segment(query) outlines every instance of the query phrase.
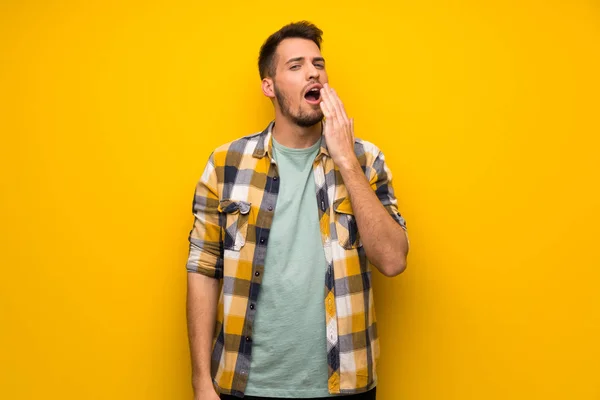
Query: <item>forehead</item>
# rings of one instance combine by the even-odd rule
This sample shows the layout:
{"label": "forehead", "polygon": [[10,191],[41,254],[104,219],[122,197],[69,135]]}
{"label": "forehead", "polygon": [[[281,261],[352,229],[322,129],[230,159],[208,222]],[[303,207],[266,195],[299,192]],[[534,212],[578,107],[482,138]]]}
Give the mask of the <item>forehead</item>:
{"label": "forehead", "polygon": [[278,45],[276,53],[278,60],[278,64],[282,64],[292,58],[300,57],[304,57],[309,59],[315,57],[322,57],[321,53],[316,43],[311,40],[299,38],[289,38],[284,40]]}

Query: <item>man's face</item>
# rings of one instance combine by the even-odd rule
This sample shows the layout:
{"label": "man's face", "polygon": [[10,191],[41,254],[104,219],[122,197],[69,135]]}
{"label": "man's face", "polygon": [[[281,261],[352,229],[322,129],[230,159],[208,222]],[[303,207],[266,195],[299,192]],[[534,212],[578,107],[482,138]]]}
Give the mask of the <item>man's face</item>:
{"label": "man's face", "polygon": [[317,45],[309,39],[291,38],[282,41],[278,46],[275,59],[276,65],[276,73],[273,79],[273,89],[282,114],[298,126],[307,127],[313,126],[323,119],[323,113],[320,107],[320,90],[324,83],[329,83],[325,67],[325,62]]}

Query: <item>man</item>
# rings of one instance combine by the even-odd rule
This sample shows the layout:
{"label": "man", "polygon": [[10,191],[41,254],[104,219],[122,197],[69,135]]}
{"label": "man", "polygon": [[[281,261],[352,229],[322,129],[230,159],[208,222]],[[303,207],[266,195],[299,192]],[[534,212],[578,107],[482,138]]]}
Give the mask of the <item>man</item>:
{"label": "man", "polygon": [[381,152],[371,143],[354,138],[353,125],[335,91],[329,86],[325,63],[320,51],[322,31],[307,21],[288,25],[269,37],[260,49],[259,64],[263,93],[273,101],[275,118],[264,131],[221,146],[212,153],[196,189],[193,207],[195,221],[190,237],[187,310],[195,399],[203,400],[233,399],[239,397],[254,399],[283,398],[325,398],[342,395],[356,400],[375,399],[376,370],[379,348],[371,285],[371,265],[387,276],[394,276],[405,270],[408,247],[405,223],[398,210],[391,183],[391,175]]}

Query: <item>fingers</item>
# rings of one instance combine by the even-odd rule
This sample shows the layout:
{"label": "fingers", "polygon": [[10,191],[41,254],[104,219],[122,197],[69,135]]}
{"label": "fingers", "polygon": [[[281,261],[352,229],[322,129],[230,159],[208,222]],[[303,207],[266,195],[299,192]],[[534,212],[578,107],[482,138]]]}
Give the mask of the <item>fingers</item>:
{"label": "fingers", "polygon": [[349,125],[348,117],[347,116],[345,110],[341,101],[333,89],[327,84],[325,84],[321,91],[322,97],[329,115],[325,115],[329,119],[336,119],[340,126],[344,124]]}
{"label": "fingers", "polygon": [[327,85],[329,92],[330,98],[333,104],[336,111],[336,115],[340,120],[349,125],[349,121],[342,102],[341,100],[333,88],[332,88]]}
{"label": "fingers", "polygon": [[324,115],[328,121],[334,119],[335,117],[335,111],[332,106],[331,102],[324,86],[321,90],[321,97],[322,101],[320,103],[321,108],[324,114]]}
{"label": "fingers", "polygon": [[321,90],[321,108],[325,117],[329,121],[335,125],[344,126],[348,129],[350,129],[350,123],[342,102],[333,89],[326,83]]}
{"label": "fingers", "polygon": [[320,103],[320,105],[324,115],[328,122],[332,121],[331,122],[331,123],[336,122],[335,111],[332,107],[330,101],[325,99],[325,95],[321,94],[323,99]]}
{"label": "fingers", "polygon": [[321,100],[319,104],[326,118],[329,119],[331,116],[331,114],[329,110],[328,101],[326,101],[323,88],[322,90],[321,88]]}

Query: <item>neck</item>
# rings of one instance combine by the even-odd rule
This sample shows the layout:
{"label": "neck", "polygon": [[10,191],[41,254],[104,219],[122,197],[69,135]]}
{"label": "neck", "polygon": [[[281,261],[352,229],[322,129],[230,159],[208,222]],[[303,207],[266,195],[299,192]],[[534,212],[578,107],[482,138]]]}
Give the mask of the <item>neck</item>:
{"label": "neck", "polygon": [[307,148],[315,144],[320,139],[322,132],[322,124],[321,122],[309,127],[300,127],[282,116],[276,116],[275,120],[275,124],[272,131],[272,135],[278,143],[286,147],[299,149],[303,148]]}

